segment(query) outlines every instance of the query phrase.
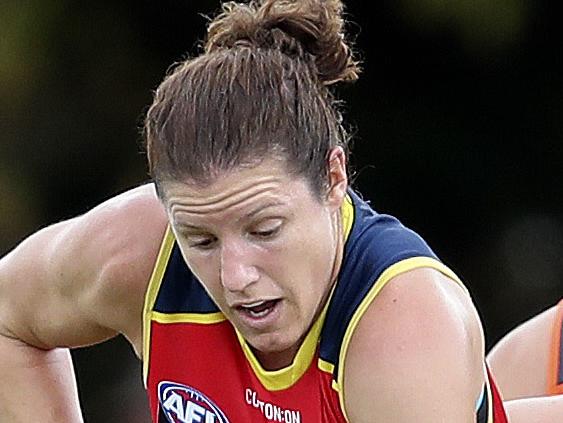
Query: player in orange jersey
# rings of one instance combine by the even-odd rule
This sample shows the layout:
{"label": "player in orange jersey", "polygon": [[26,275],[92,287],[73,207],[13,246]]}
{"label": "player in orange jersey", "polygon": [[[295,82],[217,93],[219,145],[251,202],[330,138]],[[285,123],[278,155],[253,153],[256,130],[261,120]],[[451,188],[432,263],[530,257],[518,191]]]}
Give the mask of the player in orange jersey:
{"label": "player in orange jersey", "polygon": [[563,318],[563,301],[562,301],[520,325],[504,337],[491,351],[487,357],[505,399],[512,399],[550,395],[563,394],[563,351],[562,344]]}
{"label": "player in orange jersey", "polygon": [[[490,352],[487,359],[509,410],[513,408],[518,409],[518,413],[525,413],[526,404],[536,403],[543,405],[550,414],[547,418],[557,418],[563,422],[563,300],[557,304],[528,320],[507,334]],[[530,412],[530,421],[543,421],[541,415],[536,412]]]}

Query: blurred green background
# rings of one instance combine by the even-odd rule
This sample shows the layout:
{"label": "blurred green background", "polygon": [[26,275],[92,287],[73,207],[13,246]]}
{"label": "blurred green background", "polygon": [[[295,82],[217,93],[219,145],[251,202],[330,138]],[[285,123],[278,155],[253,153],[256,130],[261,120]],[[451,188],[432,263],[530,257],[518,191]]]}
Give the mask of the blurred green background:
{"label": "blurred green background", "polygon": [[[338,93],[346,102],[346,117],[356,132],[352,162],[356,171],[356,186],[378,211],[393,214],[424,236],[441,258],[464,279],[483,318],[489,347],[507,330],[563,297],[563,145],[563,48],[559,19],[552,2],[508,0],[419,0],[351,1],[346,2],[351,23],[348,28],[364,61],[364,74],[355,85],[340,88]],[[154,90],[172,62],[197,53],[207,20],[202,16],[218,10],[219,0],[148,0],[140,1],[0,0],[0,253],[4,254],[26,235],[48,224],[80,213],[118,192],[148,180],[139,128]],[[148,422],[140,375],[140,367],[126,343],[120,339],[74,353],[87,422]]]}

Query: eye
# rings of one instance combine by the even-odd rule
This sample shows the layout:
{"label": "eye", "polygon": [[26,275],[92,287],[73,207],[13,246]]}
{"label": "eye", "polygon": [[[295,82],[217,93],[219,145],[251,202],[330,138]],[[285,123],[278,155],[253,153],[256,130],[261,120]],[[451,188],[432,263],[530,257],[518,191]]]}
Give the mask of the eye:
{"label": "eye", "polygon": [[203,250],[211,249],[215,244],[217,240],[214,236],[199,236],[195,237],[188,237],[187,242],[189,248],[193,248]]}
{"label": "eye", "polygon": [[256,231],[252,232],[252,234],[260,237],[267,238],[272,236],[276,233],[278,232],[278,228],[275,228],[275,229],[259,231]]}
{"label": "eye", "polygon": [[269,239],[274,237],[280,232],[282,225],[282,221],[277,221],[275,222],[271,222],[267,224],[262,224],[257,226],[254,230],[250,231],[250,234],[259,238],[265,239]]}

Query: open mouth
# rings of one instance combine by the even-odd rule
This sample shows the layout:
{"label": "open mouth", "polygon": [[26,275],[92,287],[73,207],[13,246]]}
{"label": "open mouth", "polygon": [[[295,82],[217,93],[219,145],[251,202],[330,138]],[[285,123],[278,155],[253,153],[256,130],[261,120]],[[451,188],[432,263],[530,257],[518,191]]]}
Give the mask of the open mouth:
{"label": "open mouth", "polygon": [[260,318],[265,316],[271,312],[279,302],[279,298],[274,300],[261,301],[247,305],[239,306],[238,309],[253,318]]}

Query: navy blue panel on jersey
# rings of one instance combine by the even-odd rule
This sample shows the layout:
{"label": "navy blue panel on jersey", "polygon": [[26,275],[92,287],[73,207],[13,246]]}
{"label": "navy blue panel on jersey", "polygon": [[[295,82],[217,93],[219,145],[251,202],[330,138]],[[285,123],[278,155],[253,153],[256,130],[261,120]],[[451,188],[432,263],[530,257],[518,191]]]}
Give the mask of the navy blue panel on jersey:
{"label": "navy blue panel on jersey", "polygon": [[320,358],[335,365],[334,378],[338,375],[338,360],[343,337],[355,311],[384,270],[402,260],[414,257],[430,257],[436,259],[435,254],[421,237],[411,230],[405,227],[395,218],[391,216],[377,213],[371,209],[367,203],[350,190],[349,194],[352,200],[354,208],[354,222],[346,243],[342,267],[339,273],[337,285],[331,299],[326,318],[321,334],[320,353]]}
{"label": "navy blue panel on jersey", "polygon": [[175,241],[154,307],[154,311],[165,313],[212,313],[220,311],[214,303],[208,295],[199,281],[190,270],[182,256],[181,251]]}
{"label": "navy blue panel on jersey", "polygon": [[[354,220],[345,247],[342,267],[339,273],[337,285],[331,299],[320,337],[320,358],[335,365],[334,378],[338,373],[338,360],[343,337],[355,311],[384,270],[401,260],[413,257],[437,257],[421,237],[411,230],[405,227],[395,217],[375,212],[356,194],[349,189],[349,194],[353,204]],[[163,313],[211,313],[219,311],[200,283],[187,266],[176,242],[171,253],[155,304],[154,310]]]}
{"label": "navy blue panel on jersey", "polygon": [[477,413],[477,423],[487,423],[488,418],[489,414],[489,409],[490,405],[488,400],[489,394],[489,388],[486,383],[480,399],[480,403],[478,404]]}

